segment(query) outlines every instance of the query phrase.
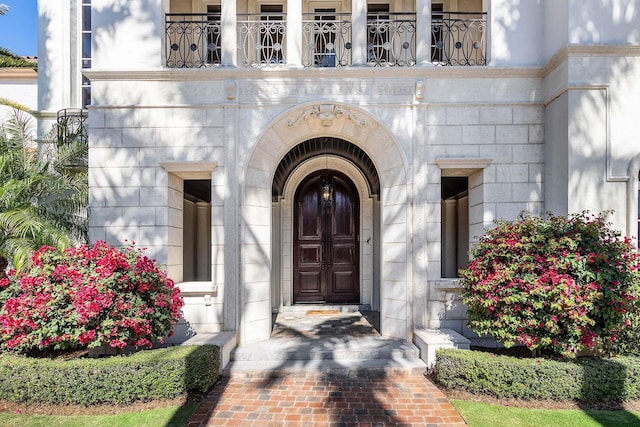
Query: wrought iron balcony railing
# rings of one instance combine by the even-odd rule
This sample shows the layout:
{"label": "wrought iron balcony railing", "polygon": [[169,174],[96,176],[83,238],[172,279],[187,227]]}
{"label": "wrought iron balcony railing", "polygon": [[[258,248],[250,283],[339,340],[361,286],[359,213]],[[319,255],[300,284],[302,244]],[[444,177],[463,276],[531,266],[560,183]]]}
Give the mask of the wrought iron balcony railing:
{"label": "wrought iron balcony railing", "polygon": [[239,14],[237,19],[238,43],[238,66],[255,68],[282,67],[286,62],[286,21],[284,13],[270,12],[272,13],[248,14]]}
{"label": "wrought iron balcony railing", "polygon": [[[220,17],[220,13],[166,14],[166,66],[172,68],[193,68],[217,66],[221,65],[221,42],[223,37]],[[435,12],[432,17],[431,34],[431,62],[445,66],[486,66],[487,25],[485,12]],[[286,14],[281,11],[255,14],[237,14],[237,66],[243,68],[258,68],[283,67],[286,63],[286,41],[287,29]],[[321,12],[322,13],[303,13],[302,30],[302,65],[306,67],[342,67],[352,65],[352,24],[349,13]],[[416,36],[422,29],[416,27],[416,13],[395,13],[384,12],[367,14],[367,65],[374,67],[408,67],[416,65]]]}
{"label": "wrought iron balcony railing", "polygon": [[416,62],[415,53],[416,19],[415,13],[386,13],[368,14],[367,31],[368,42],[367,45],[367,63],[371,66],[414,66]]}
{"label": "wrought iron balcony railing", "polygon": [[220,14],[216,13],[199,14],[195,13],[183,14],[172,14],[166,14],[165,21],[165,29],[167,38],[166,63],[168,68],[196,68],[221,65],[221,48],[220,39],[221,35]]}
{"label": "wrought iron balcony railing", "polygon": [[486,65],[486,34],[487,30],[486,13],[456,12],[445,12],[432,15],[432,62],[439,65],[456,66],[467,66]]}
{"label": "wrought iron balcony railing", "polygon": [[341,13],[326,12],[322,13],[303,13],[302,33],[303,39],[303,55],[302,62],[305,67],[342,67],[352,65],[351,57],[352,48],[351,33],[352,27],[349,13]]}

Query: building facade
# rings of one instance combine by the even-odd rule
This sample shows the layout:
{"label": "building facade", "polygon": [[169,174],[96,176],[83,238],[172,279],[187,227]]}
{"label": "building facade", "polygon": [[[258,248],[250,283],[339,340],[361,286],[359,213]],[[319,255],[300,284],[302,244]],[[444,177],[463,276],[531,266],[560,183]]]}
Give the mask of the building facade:
{"label": "building facade", "polygon": [[640,0],[602,2],[597,0],[327,0],[132,0],[66,0],[40,3],[39,116],[44,130],[59,109],[88,108],[90,204],[90,238],[119,246],[131,240],[164,265],[186,295],[181,335],[235,330],[239,344],[269,339],[274,312],[299,304],[351,304],[380,311],[381,334],[411,340],[416,328],[449,328],[473,339],[455,278],[457,269],[467,263],[469,247],[496,218],[514,219],[521,211],[557,213],[612,210],[611,222],[626,235],[638,236],[638,179],[640,168]]}

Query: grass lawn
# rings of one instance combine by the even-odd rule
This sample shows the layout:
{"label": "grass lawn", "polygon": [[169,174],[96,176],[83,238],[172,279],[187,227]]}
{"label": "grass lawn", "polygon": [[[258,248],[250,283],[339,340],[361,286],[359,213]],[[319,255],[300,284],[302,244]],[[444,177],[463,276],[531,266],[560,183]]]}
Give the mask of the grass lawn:
{"label": "grass lawn", "polygon": [[33,415],[6,413],[0,413],[0,425],[5,427],[108,427],[116,426],[121,427],[181,427],[185,425],[198,407],[198,403],[189,403],[182,406],[176,406],[131,413],[124,413],[113,415],[55,416]]}
{"label": "grass lawn", "polygon": [[510,427],[514,426],[523,427],[592,427],[640,426],[640,412],[588,410],[562,410],[534,409],[510,407],[477,402],[458,400],[452,400],[453,404],[471,427]]}

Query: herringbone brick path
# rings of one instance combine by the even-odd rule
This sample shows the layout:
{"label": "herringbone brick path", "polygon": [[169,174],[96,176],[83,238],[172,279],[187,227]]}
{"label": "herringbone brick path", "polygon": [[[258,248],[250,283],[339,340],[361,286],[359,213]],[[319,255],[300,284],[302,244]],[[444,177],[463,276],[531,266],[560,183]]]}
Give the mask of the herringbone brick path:
{"label": "herringbone brick path", "polygon": [[466,426],[465,422],[440,390],[421,374],[379,374],[375,376],[346,376],[334,374],[306,373],[306,374],[267,378],[223,378],[207,396],[190,421],[189,426],[391,426]]}

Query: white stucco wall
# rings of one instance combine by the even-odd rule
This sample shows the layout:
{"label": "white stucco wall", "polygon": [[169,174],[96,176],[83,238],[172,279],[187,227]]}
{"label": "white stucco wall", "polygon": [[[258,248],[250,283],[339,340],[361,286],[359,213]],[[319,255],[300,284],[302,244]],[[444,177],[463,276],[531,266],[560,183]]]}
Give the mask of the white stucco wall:
{"label": "white stucco wall", "polygon": [[164,9],[167,5],[165,0],[133,0],[117,2],[110,0],[92,0],[92,69],[141,69],[158,68],[162,64],[165,28],[164,27]]}
{"label": "white stucco wall", "polygon": [[629,229],[629,206],[638,202],[627,200],[626,189],[629,178],[629,164],[640,152],[637,137],[640,131],[640,123],[636,118],[640,113],[637,100],[640,95],[640,84],[636,76],[640,73],[640,48],[632,46],[610,47],[604,49],[599,46],[587,47],[569,46],[562,54],[556,66],[545,79],[546,118],[546,171],[548,184],[545,195],[548,210],[560,214],[573,213],[588,210],[595,212],[612,210],[611,221],[616,228],[626,234]]}
{"label": "white stucco wall", "polygon": [[568,42],[574,44],[640,44],[640,0],[569,0]]}
{"label": "white stucco wall", "polygon": [[490,45],[489,52],[489,66],[522,66],[541,65],[543,57],[543,40],[545,36],[544,29],[544,8],[542,3],[538,1],[500,0],[491,0],[491,6],[489,14],[489,37]]}
{"label": "white stucco wall", "polygon": [[38,2],[39,25],[38,36],[38,55],[39,77],[38,109],[42,111],[55,111],[71,105],[70,74],[70,35],[70,0],[58,2]]}
{"label": "white stucco wall", "polygon": [[[4,98],[22,105],[30,110],[37,110],[37,95],[38,87],[36,70],[15,68],[9,68],[7,69],[0,69],[0,97]],[[18,114],[23,115],[22,119],[28,122],[28,132],[35,140],[37,133],[37,120],[28,113],[19,112]],[[16,113],[13,107],[0,105],[0,123],[15,115]]]}
{"label": "white stucco wall", "polygon": [[543,48],[544,54],[544,60],[547,61],[557,52],[563,47],[567,45],[568,41],[569,0],[546,0],[543,7],[544,15],[544,26],[543,24],[544,36]]}
{"label": "white stucco wall", "polygon": [[544,57],[547,61],[559,50],[568,44],[597,45],[627,45],[640,43],[640,1],[636,0],[545,0],[543,5],[544,15]]}
{"label": "white stucco wall", "polygon": [[567,127],[568,121],[568,96],[563,94],[548,104],[545,110],[545,194],[545,209],[556,214],[565,215],[569,212],[569,197],[567,184],[568,178],[568,131]]}
{"label": "white stucco wall", "polygon": [[37,109],[37,105],[38,85],[36,72],[31,70],[27,72],[33,76],[18,79],[12,69],[4,70],[0,70],[0,96],[23,105],[32,110]]}

